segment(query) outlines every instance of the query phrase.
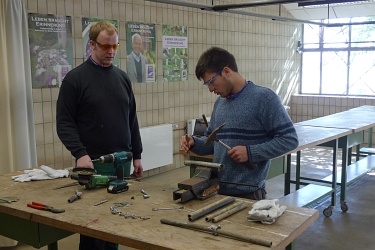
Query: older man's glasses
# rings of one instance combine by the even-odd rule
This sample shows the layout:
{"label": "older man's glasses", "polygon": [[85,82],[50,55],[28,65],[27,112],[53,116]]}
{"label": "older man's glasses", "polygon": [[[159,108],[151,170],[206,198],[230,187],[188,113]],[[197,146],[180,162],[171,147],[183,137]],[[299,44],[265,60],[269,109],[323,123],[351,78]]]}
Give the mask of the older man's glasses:
{"label": "older man's glasses", "polygon": [[112,48],[113,50],[117,50],[119,46],[119,43],[111,45],[112,44],[102,44],[96,41],[94,41],[98,46],[104,50],[108,51],[109,50]]}
{"label": "older man's glasses", "polygon": [[216,72],[211,78],[202,84],[207,85],[211,84],[215,77],[219,75],[220,73],[221,75],[222,70],[221,70],[217,72]]}

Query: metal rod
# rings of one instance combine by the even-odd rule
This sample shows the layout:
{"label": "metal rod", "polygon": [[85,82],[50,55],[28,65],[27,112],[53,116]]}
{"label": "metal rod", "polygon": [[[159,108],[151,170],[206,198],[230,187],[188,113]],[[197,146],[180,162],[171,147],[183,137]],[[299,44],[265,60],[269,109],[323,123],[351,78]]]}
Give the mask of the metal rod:
{"label": "metal rod", "polygon": [[213,218],[221,214],[242,204],[244,202],[238,202],[236,203],[231,205],[215,212],[206,216],[205,219],[208,222],[212,220],[212,218]]}
{"label": "metal rod", "polygon": [[215,168],[221,170],[225,167],[224,166],[223,164],[208,162],[200,161],[196,161],[186,160],[184,163],[184,165],[190,166],[193,165],[207,167],[211,168]]}
{"label": "metal rod", "polygon": [[220,236],[227,236],[234,239],[251,243],[263,246],[270,247],[272,246],[272,241],[269,241],[252,237],[250,236],[246,236],[237,234],[230,231],[222,230],[220,226],[212,226],[214,225],[208,226],[191,223],[182,222],[170,220],[168,219],[163,218],[159,221],[163,224],[165,224],[184,228],[194,230],[194,229],[203,231],[208,232],[212,232],[215,236],[219,236],[218,228],[219,230],[220,228]]}
{"label": "metal rod", "polygon": [[228,217],[246,208],[248,204],[242,203],[237,206],[213,218],[212,217],[212,222],[215,223],[219,222],[219,221]]}
{"label": "metal rod", "polygon": [[188,214],[189,221],[194,221],[218,209],[235,201],[235,198],[233,197],[226,197],[226,198],[204,207],[192,213]]}

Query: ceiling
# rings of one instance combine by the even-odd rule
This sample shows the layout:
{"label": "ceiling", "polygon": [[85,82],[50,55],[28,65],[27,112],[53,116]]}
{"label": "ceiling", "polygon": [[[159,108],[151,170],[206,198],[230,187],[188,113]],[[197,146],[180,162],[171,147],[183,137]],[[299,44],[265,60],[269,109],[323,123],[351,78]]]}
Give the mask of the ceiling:
{"label": "ceiling", "polygon": [[[362,17],[375,16],[375,0],[355,0],[358,2],[349,2],[352,0],[258,0],[246,1],[238,3],[219,5],[214,5],[214,0],[212,0],[212,5],[207,5],[184,0],[147,0],[149,1],[195,8],[208,11],[221,11],[235,14],[246,15],[274,20],[304,23],[329,27],[348,25],[348,23],[339,22],[327,23],[320,21],[323,19],[330,19],[356,17]],[[285,17],[281,15],[276,16],[257,13],[248,11],[246,8],[251,7],[268,6],[270,5],[283,5],[291,14],[294,18]],[[298,3],[307,5],[319,1],[325,1],[331,3],[323,5],[303,7],[298,7]],[[366,21],[350,23],[351,25],[366,24],[375,24],[375,20],[367,21]],[[338,3],[334,5],[332,2]]]}
{"label": "ceiling", "polygon": [[291,14],[295,19],[310,20],[333,19],[339,18],[358,17],[362,17],[375,16],[375,0],[369,0],[371,1],[338,4],[326,5],[315,6],[307,7],[298,7],[298,3],[282,4]]}

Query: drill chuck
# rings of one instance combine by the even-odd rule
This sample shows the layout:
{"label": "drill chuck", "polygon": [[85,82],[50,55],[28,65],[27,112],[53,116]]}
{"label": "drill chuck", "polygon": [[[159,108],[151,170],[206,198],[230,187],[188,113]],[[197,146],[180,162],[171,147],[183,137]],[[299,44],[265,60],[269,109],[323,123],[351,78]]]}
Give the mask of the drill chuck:
{"label": "drill chuck", "polygon": [[102,163],[114,163],[116,158],[114,154],[109,154],[105,155],[99,157],[99,162]]}

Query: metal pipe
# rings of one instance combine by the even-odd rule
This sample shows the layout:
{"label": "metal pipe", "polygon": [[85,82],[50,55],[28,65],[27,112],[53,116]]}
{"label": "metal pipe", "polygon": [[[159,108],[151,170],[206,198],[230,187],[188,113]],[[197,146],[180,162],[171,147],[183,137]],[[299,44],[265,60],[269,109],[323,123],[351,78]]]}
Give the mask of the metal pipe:
{"label": "metal pipe", "polygon": [[219,221],[228,217],[246,208],[247,206],[247,204],[243,203],[217,216],[213,218],[212,217],[212,222],[215,223],[219,222]]}
{"label": "metal pipe", "polygon": [[208,222],[212,220],[213,218],[234,208],[240,205],[245,202],[238,202],[236,203],[231,205],[215,212],[206,216],[205,218],[206,222]]}
{"label": "metal pipe", "polygon": [[235,201],[235,198],[233,197],[226,197],[226,198],[204,207],[192,213],[188,214],[188,218],[191,222],[196,220],[218,209]]}
{"label": "metal pipe", "polygon": [[222,230],[220,226],[213,226],[215,225],[208,226],[191,223],[182,222],[170,220],[168,219],[163,218],[159,221],[163,224],[165,224],[184,228],[194,230],[194,229],[207,232],[212,232],[215,236],[219,236],[218,228],[219,230],[220,228],[220,236],[226,236],[234,239],[251,243],[263,246],[270,247],[272,246],[272,241],[269,241],[248,236],[237,234],[231,231]]}
{"label": "metal pipe", "polygon": [[184,163],[184,165],[190,166],[192,165],[206,167],[213,168],[221,170],[224,169],[224,165],[223,164],[208,162],[200,161],[196,161],[186,160]]}

